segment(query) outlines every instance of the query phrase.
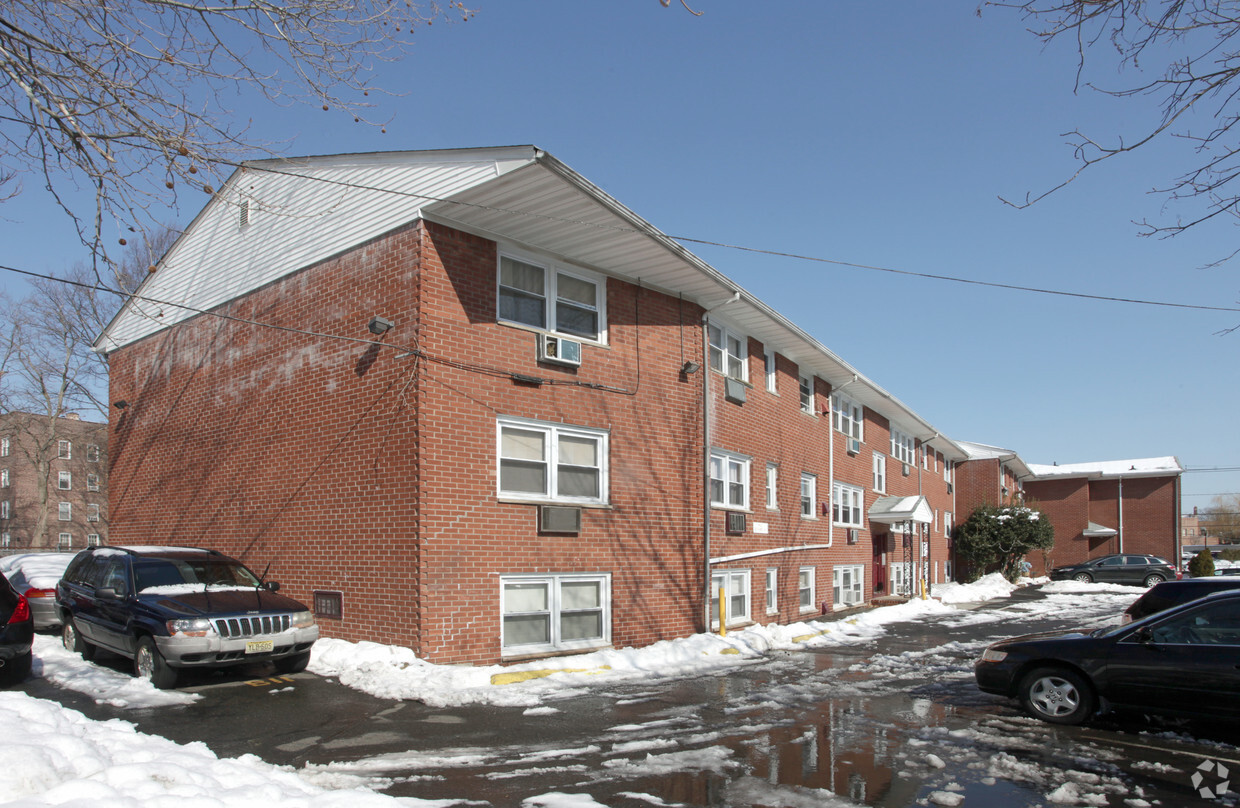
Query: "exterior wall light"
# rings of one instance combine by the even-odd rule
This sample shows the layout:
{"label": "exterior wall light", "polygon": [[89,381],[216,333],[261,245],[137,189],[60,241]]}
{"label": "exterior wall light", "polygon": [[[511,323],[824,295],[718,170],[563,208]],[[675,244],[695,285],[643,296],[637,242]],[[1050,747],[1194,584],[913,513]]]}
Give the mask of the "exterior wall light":
{"label": "exterior wall light", "polygon": [[378,335],[382,335],[393,327],[393,322],[385,318],[378,316],[373,316],[368,323],[368,330],[373,334]]}

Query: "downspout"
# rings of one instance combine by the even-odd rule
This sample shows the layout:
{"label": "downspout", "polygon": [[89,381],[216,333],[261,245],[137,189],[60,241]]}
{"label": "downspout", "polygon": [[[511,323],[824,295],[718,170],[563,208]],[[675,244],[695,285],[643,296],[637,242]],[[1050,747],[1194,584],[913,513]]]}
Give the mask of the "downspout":
{"label": "downspout", "polygon": [[1124,529],[1123,506],[1123,478],[1121,475],[1118,479],[1118,553],[1124,553]]}
{"label": "downspout", "polygon": [[1177,474],[1175,480],[1175,563],[1177,570],[1181,570],[1183,563],[1182,529],[1181,480],[1181,475]]}
{"label": "downspout", "polygon": [[709,632],[711,625],[712,574],[711,557],[711,528],[710,465],[712,445],[710,382],[710,369],[709,314],[740,299],[740,291],[735,291],[729,299],[713,307],[704,310],[701,318],[702,332],[703,359],[701,368],[703,375],[702,417],[704,442],[703,451],[703,491],[704,523],[703,527],[704,565],[704,585],[703,632]]}

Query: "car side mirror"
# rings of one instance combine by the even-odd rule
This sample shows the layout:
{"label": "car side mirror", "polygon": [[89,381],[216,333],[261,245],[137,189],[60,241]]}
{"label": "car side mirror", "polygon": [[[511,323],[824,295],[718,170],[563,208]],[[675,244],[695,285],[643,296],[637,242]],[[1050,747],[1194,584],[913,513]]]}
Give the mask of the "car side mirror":
{"label": "car side mirror", "polygon": [[117,600],[117,595],[116,590],[112,587],[103,587],[96,590],[96,597],[109,600]]}
{"label": "car side mirror", "polygon": [[278,592],[280,588],[280,582],[275,581],[264,583],[265,588],[272,592]]}
{"label": "car side mirror", "polygon": [[1152,644],[1154,641],[1153,634],[1149,626],[1143,626],[1134,633],[1134,638],[1139,642],[1143,644]]}

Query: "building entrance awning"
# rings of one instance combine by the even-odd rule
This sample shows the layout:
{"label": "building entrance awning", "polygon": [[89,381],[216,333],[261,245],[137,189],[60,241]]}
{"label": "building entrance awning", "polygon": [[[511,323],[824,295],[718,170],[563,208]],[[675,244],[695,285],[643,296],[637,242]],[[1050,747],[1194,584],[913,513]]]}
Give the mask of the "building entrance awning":
{"label": "building entrance awning", "polygon": [[1118,534],[1117,530],[1090,521],[1082,535],[1088,537],[1112,537]]}
{"label": "building entrance awning", "polygon": [[868,514],[869,521],[885,524],[897,524],[909,521],[928,524],[932,521],[932,511],[925,497],[921,496],[890,496],[879,498],[871,507]]}

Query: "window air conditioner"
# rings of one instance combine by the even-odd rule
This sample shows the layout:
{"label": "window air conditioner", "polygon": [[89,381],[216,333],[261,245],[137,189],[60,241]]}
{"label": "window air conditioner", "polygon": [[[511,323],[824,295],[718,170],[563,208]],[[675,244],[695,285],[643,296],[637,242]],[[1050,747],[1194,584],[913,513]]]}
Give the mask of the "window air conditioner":
{"label": "window air conditioner", "polygon": [[858,530],[855,528],[849,528],[846,533],[847,537],[847,544],[856,544],[858,541]]}
{"label": "window air conditioner", "polygon": [[906,477],[910,475],[911,471],[910,465],[907,462],[902,465],[902,475]]}
{"label": "window air conditioner", "polygon": [[947,482],[947,492],[948,494],[952,494],[954,490],[953,483],[949,482],[948,484]]}
{"label": "window air conditioner", "polygon": [[860,440],[855,438],[849,438],[847,442],[847,452],[851,455],[855,455],[859,453],[861,448]]}
{"label": "window air conditioner", "polygon": [[842,593],[842,601],[844,605],[849,606],[855,605],[861,602],[861,594],[855,591],[849,590]]}
{"label": "window air conditioner", "polygon": [[582,509],[578,507],[552,506],[539,506],[540,531],[544,533],[555,533],[578,534],[581,529],[581,517]]}
{"label": "window air conditioner", "polygon": [[726,533],[730,535],[739,535],[744,534],[746,521],[745,514],[740,512],[730,511],[726,513]]}
{"label": "window air conditioner", "polygon": [[575,367],[581,365],[581,342],[550,334],[540,334],[538,342],[538,359],[541,361]]}

